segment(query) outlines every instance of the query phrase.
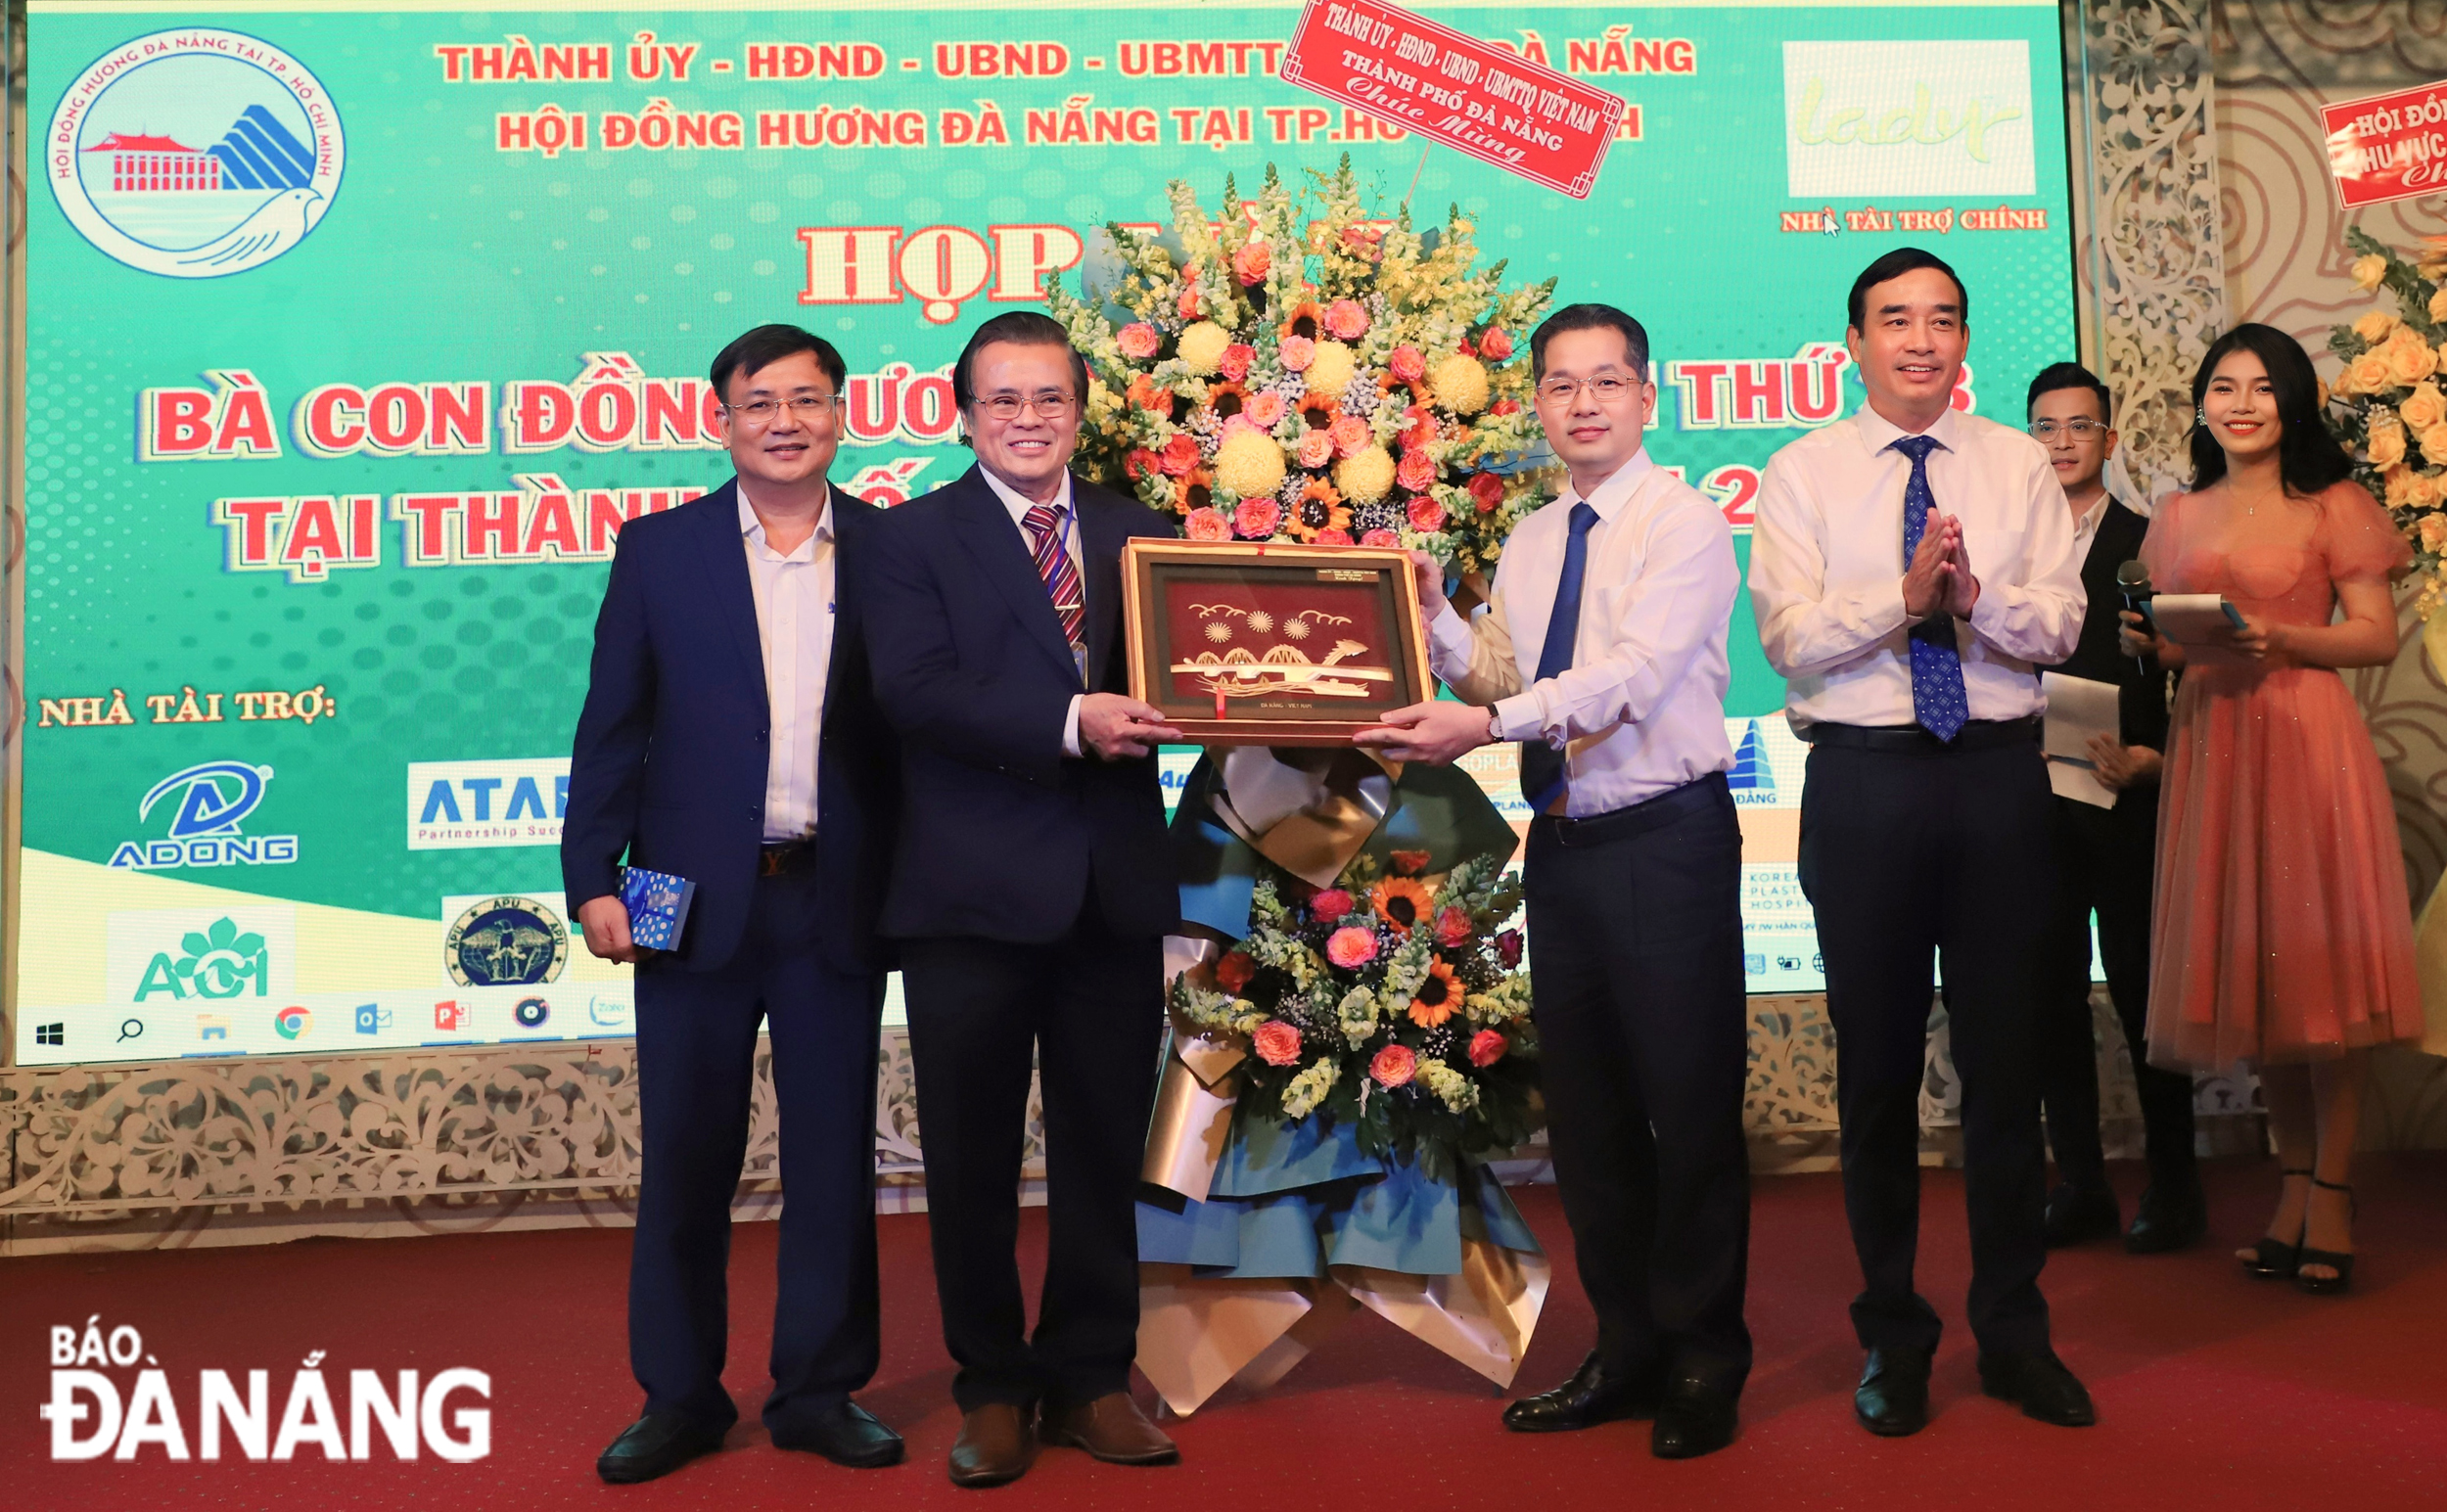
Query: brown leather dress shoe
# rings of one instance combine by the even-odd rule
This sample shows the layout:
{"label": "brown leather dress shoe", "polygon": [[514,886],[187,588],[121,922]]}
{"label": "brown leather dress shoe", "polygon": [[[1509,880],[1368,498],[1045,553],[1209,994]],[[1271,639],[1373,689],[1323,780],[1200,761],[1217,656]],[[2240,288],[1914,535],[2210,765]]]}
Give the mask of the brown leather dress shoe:
{"label": "brown leather dress shoe", "polygon": [[998,1486],[1017,1480],[1030,1468],[1036,1443],[1030,1430],[1027,1410],[1015,1404],[992,1403],[967,1412],[948,1460],[949,1479],[956,1486],[974,1488]]}
{"label": "brown leather dress shoe", "polygon": [[1047,1443],[1081,1448],[1102,1462],[1131,1465],[1175,1464],[1179,1457],[1177,1445],[1146,1419],[1133,1398],[1126,1392],[1116,1392],[1080,1406],[1046,1411],[1039,1431]]}

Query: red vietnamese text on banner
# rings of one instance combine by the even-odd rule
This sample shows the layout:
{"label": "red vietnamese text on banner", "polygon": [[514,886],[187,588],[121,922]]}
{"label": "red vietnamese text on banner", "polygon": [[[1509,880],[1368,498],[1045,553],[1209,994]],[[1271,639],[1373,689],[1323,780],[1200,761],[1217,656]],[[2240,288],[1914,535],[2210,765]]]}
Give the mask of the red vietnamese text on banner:
{"label": "red vietnamese text on banner", "polygon": [[2347,209],[2447,190],[2447,81],[2382,95],[2321,107],[2331,164],[2342,206]]}
{"label": "red vietnamese text on banner", "polygon": [[1279,70],[1279,77],[1574,198],[1586,198],[1629,106],[1623,99],[1489,43],[1379,0],[1308,0]]}

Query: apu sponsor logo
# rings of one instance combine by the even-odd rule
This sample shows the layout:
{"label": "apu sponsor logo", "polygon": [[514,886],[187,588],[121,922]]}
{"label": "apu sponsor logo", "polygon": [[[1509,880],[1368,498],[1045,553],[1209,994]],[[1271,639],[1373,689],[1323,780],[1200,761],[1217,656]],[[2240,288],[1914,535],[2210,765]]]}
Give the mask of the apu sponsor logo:
{"label": "apu sponsor logo", "polygon": [[127,266],[167,277],[199,280],[239,274],[284,255],[311,234],[330,206],[344,173],[345,146],[339,115],[319,79],[297,59],[260,39],[232,31],[188,27],[134,38],[88,65],[61,96],[39,149],[43,172],[67,220],[97,250]]}
{"label": "apu sponsor logo", "polygon": [[458,909],[444,932],[444,965],[452,982],[463,986],[537,985],[555,981],[567,962],[568,932],[554,908],[533,896],[507,894],[470,899],[445,899],[445,907]]}
{"label": "apu sponsor logo", "polygon": [[407,771],[406,844],[409,849],[439,849],[559,845],[567,805],[570,760],[564,757],[506,760],[472,760],[408,763]]}
{"label": "apu sponsor logo", "polygon": [[168,813],[166,835],[159,839],[122,841],[107,863],[114,867],[144,870],[289,863],[298,858],[299,839],[296,835],[247,836],[241,825],[262,802],[274,768],[231,760],[215,760],[187,767],[162,780],[144,795],[138,805],[139,821],[150,821],[158,807]]}
{"label": "apu sponsor logo", "polygon": [[[379,1441],[395,1460],[412,1460],[424,1451],[448,1462],[475,1462],[490,1451],[489,1373],[460,1366],[425,1376],[417,1370],[349,1369],[345,1385],[324,1371],[325,1351],[311,1351],[292,1373],[277,1418],[272,1411],[271,1371],[245,1369],[243,1391],[229,1370],[208,1368],[197,1372],[193,1395],[183,1405],[159,1358],[147,1352],[139,1330],[124,1324],[103,1331],[96,1313],[82,1327],[56,1325],[50,1329],[50,1396],[38,1410],[49,1426],[52,1460],[136,1459],[149,1444],[169,1461],[244,1459],[290,1461],[310,1447],[328,1461],[373,1459]],[[111,1372],[134,1372],[126,1386]],[[335,1391],[345,1394],[345,1418],[335,1398]]]}
{"label": "apu sponsor logo", "polygon": [[1788,193],[1795,198],[1829,196],[2031,195],[2036,191],[2029,45],[2018,41],[1784,42],[1783,46]]}

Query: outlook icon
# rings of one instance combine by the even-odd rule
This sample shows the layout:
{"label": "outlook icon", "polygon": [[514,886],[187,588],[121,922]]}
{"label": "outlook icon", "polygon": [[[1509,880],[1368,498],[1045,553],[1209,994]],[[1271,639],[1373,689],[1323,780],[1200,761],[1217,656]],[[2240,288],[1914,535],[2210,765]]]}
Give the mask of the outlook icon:
{"label": "outlook icon", "polygon": [[359,1034],[373,1035],[391,1029],[394,1023],[392,1011],[369,1002],[354,1009],[354,1029]]}

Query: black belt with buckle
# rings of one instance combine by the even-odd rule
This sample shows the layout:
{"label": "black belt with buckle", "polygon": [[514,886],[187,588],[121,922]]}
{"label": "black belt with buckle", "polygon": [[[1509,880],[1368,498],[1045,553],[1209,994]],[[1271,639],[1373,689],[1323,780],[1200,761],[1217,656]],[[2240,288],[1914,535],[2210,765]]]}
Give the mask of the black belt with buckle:
{"label": "black belt with buckle", "polygon": [[771,877],[801,873],[811,867],[815,854],[815,841],[810,838],[796,841],[763,843],[760,848],[759,877]]}
{"label": "black belt with buckle", "polygon": [[1811,745],[1844,747],[1888,754],[1932,755],[1970,753],[2039,743],[2042,720],[2036,715],[2003,721],[1966,721],[1952,742],[1943,741],[1920,726],[1864,726],[1830,723],[1815,724],[1801,737]]}

